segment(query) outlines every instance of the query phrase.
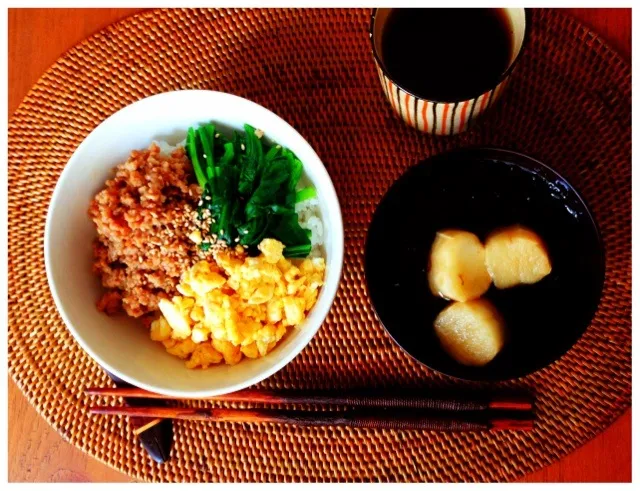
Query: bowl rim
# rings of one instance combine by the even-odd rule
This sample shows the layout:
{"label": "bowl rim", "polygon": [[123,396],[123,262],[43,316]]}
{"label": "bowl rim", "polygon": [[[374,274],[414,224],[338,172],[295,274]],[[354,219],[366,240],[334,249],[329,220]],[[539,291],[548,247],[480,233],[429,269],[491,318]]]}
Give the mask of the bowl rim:
{"label": "bowl rim", "polygon": [[[43,248],[45,267],[48,285],[58,313],[75,340],[86,353],[106,371],[132,385],[154,392],[169,396],[184,397],[206,397],[231,393],[258,383],[273,375],[293,360],[311,341],[326,319],[333,304],[341,281],[344,261],[344,226],[341,207],[333,182],[323,162],[308,141],[288,122],[272,111],[248,99],[229,93],[211,90],[187,89],[162,92],[135,101],[112,113],[93,129],[76,148],[64,167],[58,178],[49,202],[45,223]],[[328,185],[322,189],[326,199],[334,204],[338,211],[330,217],[336,222],[332,229],[339,231],[331,237],[332,249],[335,249],[335,258],[332,262],[332,267],[328,266],[325,275],[325,280],[329,278],[330,272],[335,271],[335,280],[331,283],[325,282],[314,309],[322,296],[327,299],[326,304],[318,317],[317,325],[306,325],[300,339],[287,355],[267,369],[246,380],[220,389],[200,390],[166,389],[142,382],[115,369],[94,351],[85,341],[70,321],[64,309],[55,284],[52,273],[51,228],[53,224],[53,211],[62,191],[63,185],[72,173],[72,165],[85,148],[90,147],[92,138],[101,127],[118,115],[128,112],[152,100],[170,98],[182,93],[214,95],[216,97],[234,99],[250,106],[255,110],[278,120],[299,139],[300,143],[315,159],[319,165],[317,170]]]}
{"label": "bowl rim", "polygon": [[596,238],[600,255],[598,286],[598,294],[590,311],[589,320],[584,326],[572,344],[549,361],[528,372],[512,376],[466,377],[449,373],[433,366],[413,355],[406,347],[399,343],[379,315],[371,294],[371,287],[368,272],[367,252],[370,237],[369,230],[365,239],[364,256],[364,267],[366,290],[375,317],[391,339],[403,352],[421,365],[433,371],[456,380],[467,382],[502,382],[519,380],[551,367],[559,361],[579,342],[591,325],[600,307],[602,300],[606,278],[606,251],[600,228],[588,203],[583,196],[572,183],[552,167],[531,156],[521,152],[504,148],[481,145],[474,145],[443,152],[421,159],[403,171],[401,175],[389,185],[376,207],[370,223],[374,220],[377,209],[393,186],[404,174],[417,166],[439,159],[444,159],[458,155],[466,155],[494,160],[511,157],[526,161],[530,164],[539,166],[547,172],[558,177],[568,185],[569,189],[583,206]]}

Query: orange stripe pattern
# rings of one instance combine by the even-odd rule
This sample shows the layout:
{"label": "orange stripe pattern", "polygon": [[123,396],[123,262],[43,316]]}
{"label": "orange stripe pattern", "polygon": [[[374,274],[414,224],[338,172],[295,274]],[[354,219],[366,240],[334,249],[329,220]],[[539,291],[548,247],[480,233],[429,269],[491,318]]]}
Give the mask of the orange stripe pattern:
{"label": "orange stripe pattern", "polygon": [[412,122],[411,115],[409,108],[409,104],[410,98],[412,98],[407,92],[405,95],[405,110],[409,126],[414,126]]}
{"label": "orange stripe pattern", "polygon": [[441,131],[440,133],[441,135],[445,135],[447,134],[446,130],[447,124],[447,116],[449,109],[449,104],[444,104],[442,119]]}
{"label": "orange stripe pattern", "polygon": [[[488,102],[491,95],[491,90],[474,99],[458,102],[459,110],[452,111],[453,103],[438,103],[419,98],[412,95],[399,87],[389,78],[385,74],[383,69],[376,62],[376,66],[384,92],[394,112],[409,125],[425,133],[444,135],[455,135],[468,129],[472,122],[496,102],[503,92],[510,77],[506,78],[493,89],[494,93],[489,106]],[[433,119],[430,124],[429,120],[430,114]]]}
{"label": "orange stripe pattern", "polygon": [[462,132],[465,125],[466,120],[465,122],[466,111],[470,101],[468,100],[463,103],[461,110],[460,117],[460,124],[458,128],[458,132]]}
{"label": "orange stripe pattern", "polygon": [[480,108],[477,114],[479,115],[484,111],[486,103],[489,97],[490,93],[490,91],[488,92],[486,92],[482,97]]}
{"label": "orange stripe pattern", "polygon": [[429,127],[428,123],[427,114],[428,102],[423,100],[422,119],[423,117],[423,127],[422,131],[427,132]]}

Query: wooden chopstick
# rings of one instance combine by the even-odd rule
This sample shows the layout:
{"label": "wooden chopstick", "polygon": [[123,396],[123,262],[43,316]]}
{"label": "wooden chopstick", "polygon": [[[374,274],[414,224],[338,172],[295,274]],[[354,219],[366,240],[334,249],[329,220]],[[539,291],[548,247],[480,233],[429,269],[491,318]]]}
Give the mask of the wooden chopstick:
{"label": "wooden chopstick", "polygon": [[[330,392],[308,391],[278,391],[247,389],[219,396],[206,397],[197,399],[224,402],[237,402],[271,404],[292,404],[331,405],[361,407],[426,409],[442,411],[482,411],[486,410],[529,411],[533,410],[533,400],[529,397],[502,396],[479,398],[463,398],[448,396],[401,392],[379,391],[334,391]],[[185,399],[158,394],[134,387],[126,388],[119,388],[90,388],[85,391],[88,395],[130,397],[150,399]]]}
{"label": "wooden chopstick", "polygon": [[300,426],[345,426],[363,428],[378,428],[402,430],[474,431],[533,430],[533,417],[519,418],[494,417],[486,418],[474,418],[467,415],[463,420],[458,414],[450,417],[433,415],[419,410],[410,410],[358,409],[347,411],[305,411],[266,409],[183,408],[171,407],[125,407],[99,406],[90,408],[91,414],[135,416],[139,417],[241,423],[271,423],[290,424]]}

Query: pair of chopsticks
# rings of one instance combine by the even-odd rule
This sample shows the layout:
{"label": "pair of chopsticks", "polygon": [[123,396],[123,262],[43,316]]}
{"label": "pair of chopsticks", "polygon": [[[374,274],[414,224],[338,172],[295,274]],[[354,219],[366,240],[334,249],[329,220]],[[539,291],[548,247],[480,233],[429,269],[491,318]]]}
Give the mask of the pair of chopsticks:
{"label": "pair of chopsticks", "polygon": [[[477,398],[464,398],[413,393],[399,393],[363,391],[319,392],[254,390],[248,389],[225,395],[204,398],[200,400],[241,403],[280,404],[301,404],[314,406],[337,407],[335,411],[278,409],[270,408],[237,409],[221,408],[193,408],[156,406],[96,406],[89,408],[92,414],[154,418],[147,427],[165,419],[174,419],[242,423],[277,423],[304,426],[346,426],[362,428],[381,428],[407,430],[471,431],[494,430],[533,430],[533,402],[530,398],[504,396]],[[85,391],[88,395],[164,400],[179,399],[149,392],[138,388],[90,388]]]}

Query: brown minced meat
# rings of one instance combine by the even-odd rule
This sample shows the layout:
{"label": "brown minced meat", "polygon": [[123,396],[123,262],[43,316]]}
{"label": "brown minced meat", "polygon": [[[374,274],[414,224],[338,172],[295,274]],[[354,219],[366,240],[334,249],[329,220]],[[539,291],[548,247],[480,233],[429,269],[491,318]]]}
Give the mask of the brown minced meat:
{"label": "brown minced meat", "polygon": [[193,181],[191,165],[182,148],[176,149],[171,156],[162,155],[156,145],[152,144],[148,150],[132,152],[129,159],[115,169],[115,177],[107,181],[105,188],[97,194],[91,203],[89,213],[97,228],[98,236],[94,243],[94,272],[101,277],[102,284],[107,290],[97,305],[100,310],[112,315],[123,310],[130,316],[138,317],[156,310],[160,298],[169,298],[174,295],[181,275],[197,260],[197,249],[187,236],[193,228],[191,224],[200,194],[200,188]]}

